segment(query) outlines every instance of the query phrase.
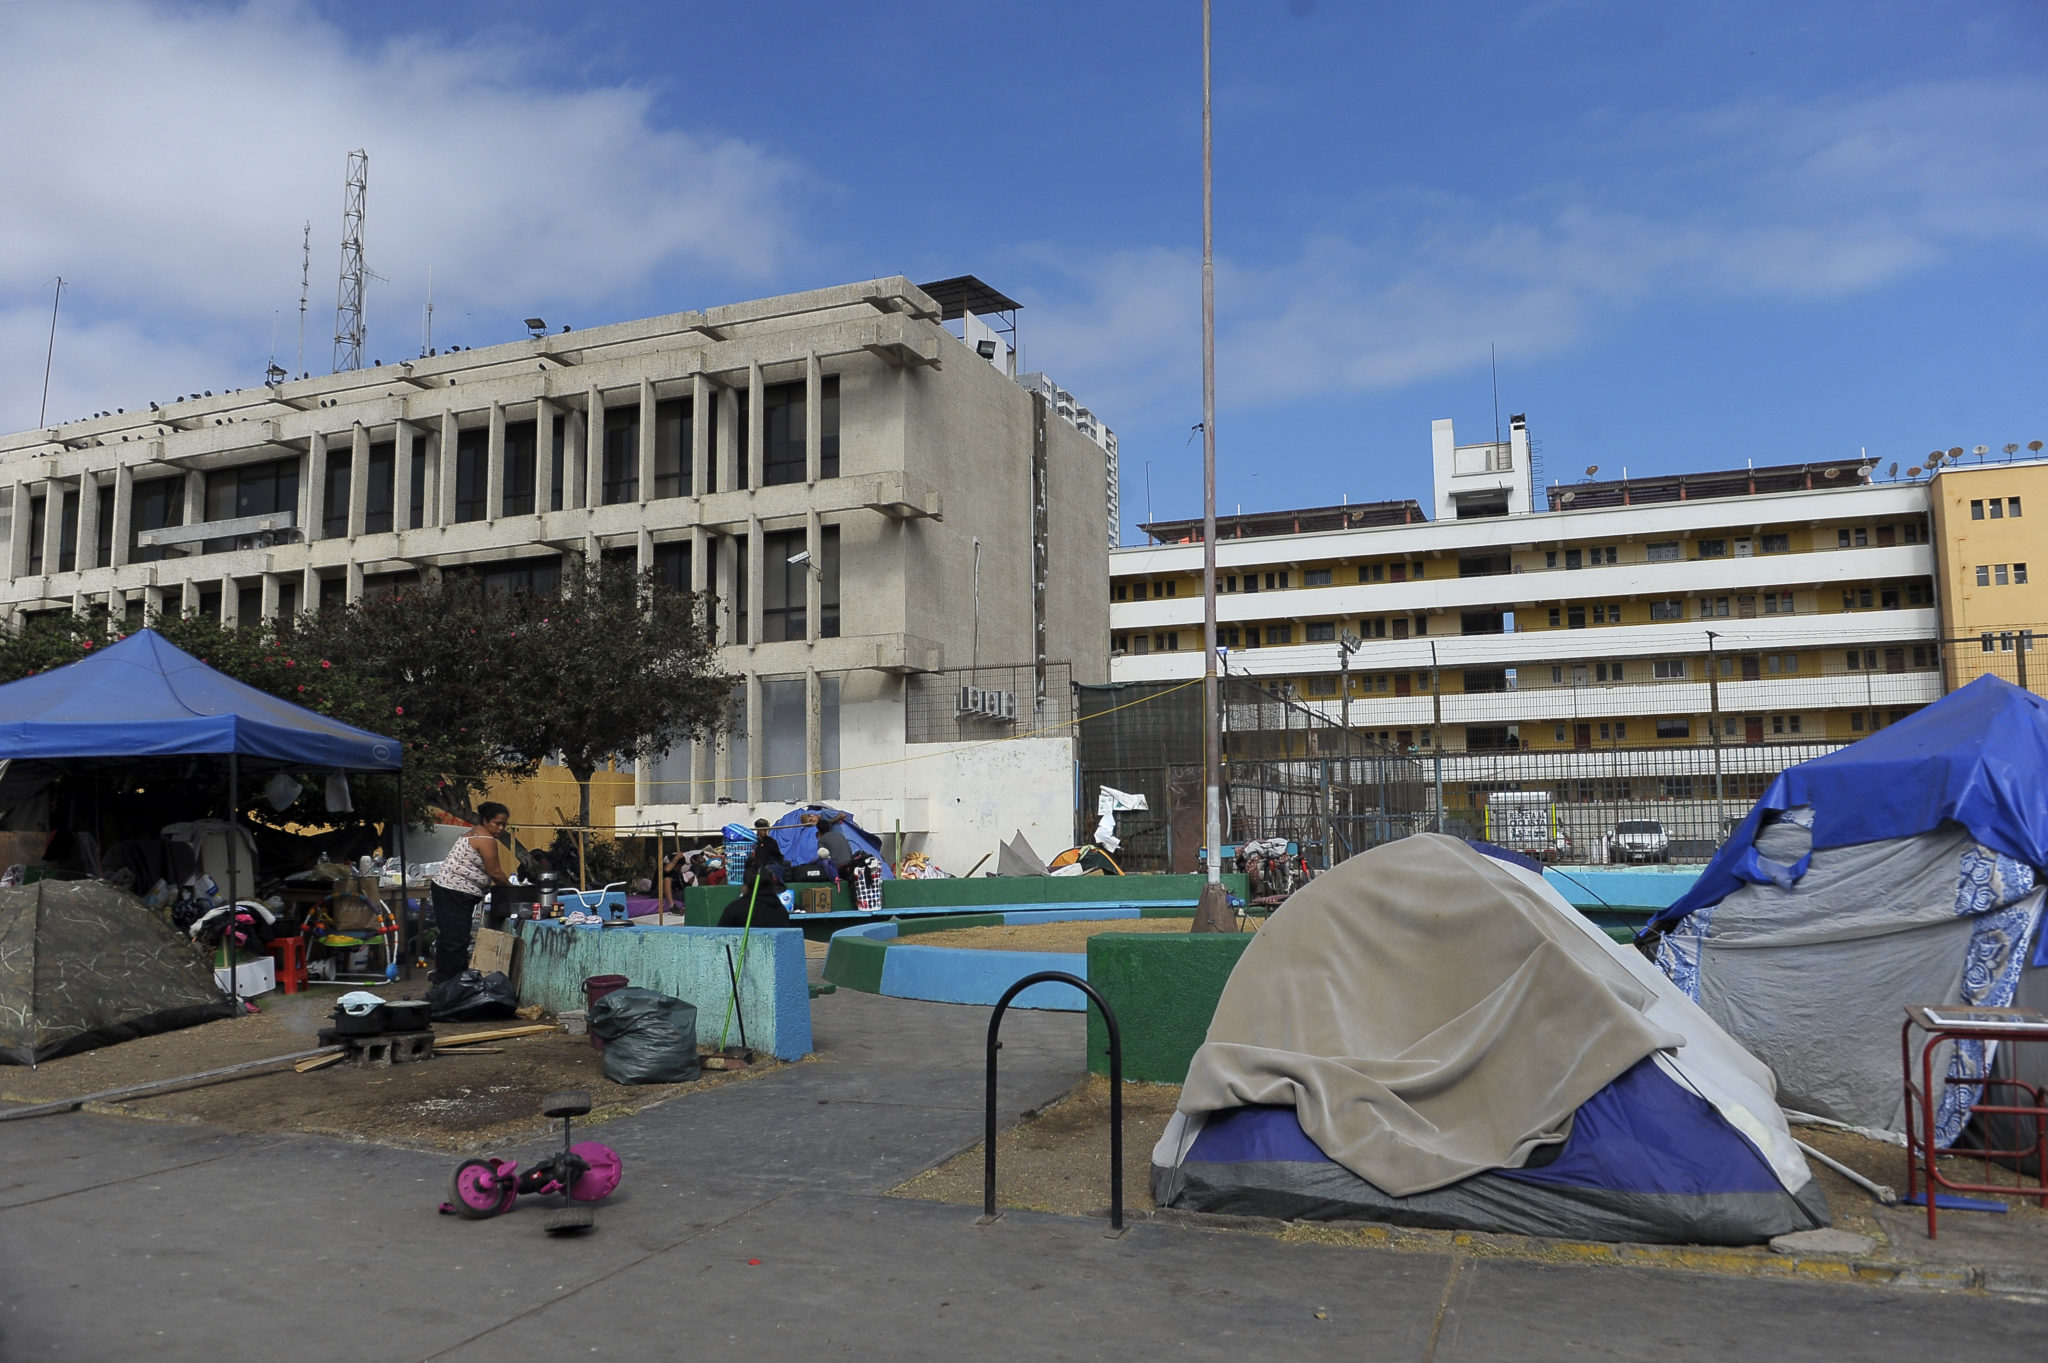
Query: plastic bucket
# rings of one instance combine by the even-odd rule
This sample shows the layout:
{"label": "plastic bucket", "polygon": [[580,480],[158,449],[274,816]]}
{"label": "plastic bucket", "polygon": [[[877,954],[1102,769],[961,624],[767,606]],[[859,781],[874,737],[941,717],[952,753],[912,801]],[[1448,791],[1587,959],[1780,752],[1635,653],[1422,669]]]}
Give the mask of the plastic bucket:
{"label": "plastic bucket", "polygon": [[[583,985],[585,1000],[586,1016],[598,1000],[619,989],[627,987],[630,983],[628,977],[612,974],[587,977]],[[598,1051],[604,1050],[604,1042],[593,1030],[589,1035],[591,1046]]]}

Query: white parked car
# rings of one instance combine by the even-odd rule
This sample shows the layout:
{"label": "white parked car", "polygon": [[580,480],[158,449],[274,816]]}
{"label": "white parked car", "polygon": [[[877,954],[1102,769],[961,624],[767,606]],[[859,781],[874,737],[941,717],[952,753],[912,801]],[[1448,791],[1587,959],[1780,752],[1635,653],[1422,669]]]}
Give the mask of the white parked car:
{"label": "white parked car", "polygon": [[1669,840],[1662,823],[1654,820],[1626,820],[1617,823],[1609,838],[1610,860],[1617,862],[1665,862],[1669,860]]}

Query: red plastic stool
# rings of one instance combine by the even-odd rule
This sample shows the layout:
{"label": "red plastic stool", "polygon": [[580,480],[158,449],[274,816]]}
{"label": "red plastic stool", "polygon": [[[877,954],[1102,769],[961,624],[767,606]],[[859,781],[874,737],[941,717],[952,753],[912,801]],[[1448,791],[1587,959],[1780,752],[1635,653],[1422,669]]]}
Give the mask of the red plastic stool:
{"label": "red plastic stool", "polygon": [[283,993],[290,994],[301,992],[306,986],[308,979],[305,951],[305,941],[301,935],[275,938],[268,946],[268,951],[276,959],[276,983]]}

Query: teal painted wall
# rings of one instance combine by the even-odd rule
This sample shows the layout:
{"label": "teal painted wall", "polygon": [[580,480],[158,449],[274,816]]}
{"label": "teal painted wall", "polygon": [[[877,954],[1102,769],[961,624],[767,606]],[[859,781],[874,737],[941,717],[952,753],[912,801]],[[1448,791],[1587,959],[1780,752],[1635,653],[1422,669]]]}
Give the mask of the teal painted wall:
{"label": "teal painted wall", "polygon": [[[1100,933],[1088,940],[1086,977],[1117,1013],[1124,1053],[1124,1077],[1128,1080],[1176,1084],[1184,1082],[1193,1054],[1205,1038],[1220,992],[1253,934]],[[1091,1073],[1107,1075],[1109,1068],[1107,1031],[1097,1010],[1088,1010],[1088,1066]]]}
{"label": "teal painted wall", "polygon": [[[725,947],[730,944],[735,967],[739,963],[742,933],[735,929],[684,927],[642,927],[609,930],[544,922],[526,925],[520,972],[520,1001],[555,1012],[584,1006],[583,981],[592,975],[623,974],[634,986],[655,989],[697,1006],[700,1043],[716,1045],[732,991]],[[748,1045],[786,1060],[799,1059],[813,1049],[803,935],[795,929],[766,929],[753,932],[740,978],[739,1007],[744,1010]],[[728,1040],[737,1045],[740,1029],[735,1021]]]}

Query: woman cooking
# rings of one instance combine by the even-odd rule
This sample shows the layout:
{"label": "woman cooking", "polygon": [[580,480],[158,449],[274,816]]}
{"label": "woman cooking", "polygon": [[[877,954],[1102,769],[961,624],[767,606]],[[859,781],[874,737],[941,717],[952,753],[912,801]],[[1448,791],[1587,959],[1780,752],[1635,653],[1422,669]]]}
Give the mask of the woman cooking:
{"label": "woman cooking", "polygon": [[459,839],[441,863],[431,882],[431,899],[437,930],[435,964],[430,983],[452,979],[468,967],[471,945],[474,908],[494,884],[509,884],[509,856],[498,841],[509,827],[509,810],[502,803],[486,802],[478,807],[480,823]]}

